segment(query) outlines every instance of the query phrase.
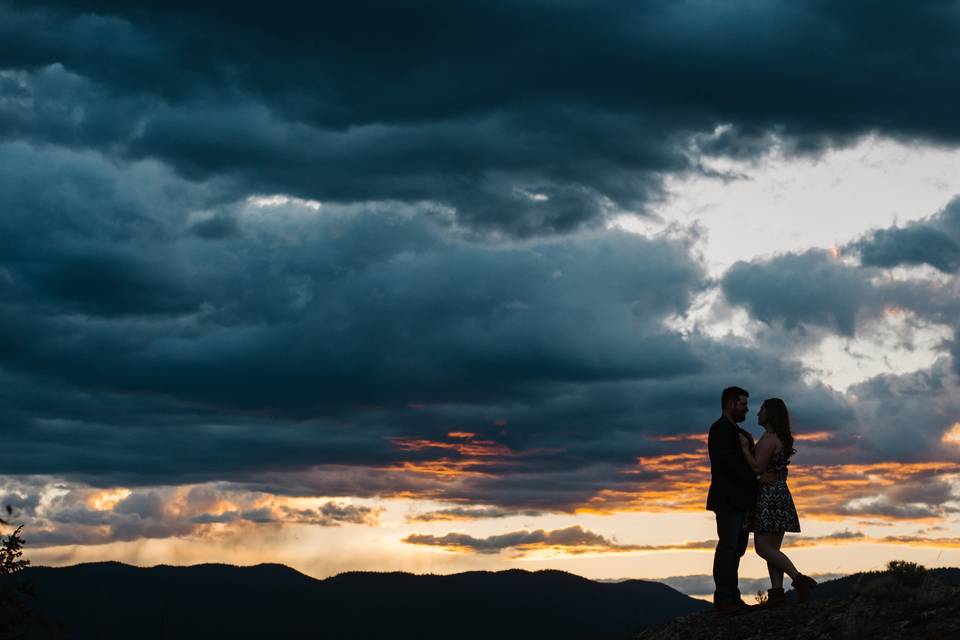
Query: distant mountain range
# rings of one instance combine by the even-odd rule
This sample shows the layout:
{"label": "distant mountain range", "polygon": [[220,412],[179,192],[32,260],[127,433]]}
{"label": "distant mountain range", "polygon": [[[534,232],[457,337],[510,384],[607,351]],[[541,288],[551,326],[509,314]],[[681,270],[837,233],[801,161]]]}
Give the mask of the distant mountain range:
{"label": "distant mountain range", "polygon": [[[441,576],[400,573],[350,572],[323,580],[314,579],[283,565],[265,564],[249,567],[209,564],[186,567],[163,566],[140,568],[118,563],[93,563],[60,568],[30,567],[20,575],[34,585],[37,605],[50,618],[59,621],[67,640],[257,639],[313,638],[338,639],[527,639],[531,638],[621,640],[635,636],[640,631],[692,613],[708,611],[711,606],[658,582],[631,580],[614,583],[596,582],[561,571],[472,572]],[[814,592],[815,600],[847,597],[883,575],[873,571],[822,583]],[[930,572],[945,583],[960,585],[960,569],[935,569]],[[38,633],[27,637],[39,639],[51,637]]]}
{"label": "distant mountain range", "polygon": [[130,640],[252,638],[276,640],[285,638],[457,639],[621,639],[679,616],[709,609],[709,604],[687,596],[664,584],[639,580],[603,584],[560,571],[471,572],[445,576],[363,572],[346,573],[323,580],[313,579],[285,566],[267,564],[249,567],[210,564],[182,567],[139,568],[117,563],[94,563],[61,568],[31,567],[22,573],[35,587],[38,605],[48,617],[60,620],[67,639]]}

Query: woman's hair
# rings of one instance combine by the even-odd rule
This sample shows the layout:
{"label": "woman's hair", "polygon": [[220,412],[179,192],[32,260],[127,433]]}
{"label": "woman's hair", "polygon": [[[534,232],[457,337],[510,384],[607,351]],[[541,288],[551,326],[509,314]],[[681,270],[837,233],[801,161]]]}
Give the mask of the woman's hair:
{"label": "woman's hair", "polygon": [[767,421],[774,433],[778,436],[784,449],[789,457],[797,452],[793,447],[794,437],[792,433],[789,412],[783,400],[779,398],[768,398],[761,404],[765,408]]}

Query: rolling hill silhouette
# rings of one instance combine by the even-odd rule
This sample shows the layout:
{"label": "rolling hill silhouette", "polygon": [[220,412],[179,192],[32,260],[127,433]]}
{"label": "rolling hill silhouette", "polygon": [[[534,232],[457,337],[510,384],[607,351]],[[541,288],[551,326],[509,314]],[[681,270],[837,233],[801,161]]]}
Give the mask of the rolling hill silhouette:
{"label": "rolling hill silhouette", "polygon": [[69,638],[123,639],[298,638],[461,638],[622,638],[675,617],[709,609],[709,605],[659,583],[637,580],[615,583],[600,583],[560,571],[471,572],[444,576],[362,572],[346,573],[319,581],[282,565],[266,564],[249,567],[209,564],[186,567],[163,566],[139,568],[117,563],[94,563],[61,568],[31,567],[23,573],[35,586],[41,609],[62,622]]}

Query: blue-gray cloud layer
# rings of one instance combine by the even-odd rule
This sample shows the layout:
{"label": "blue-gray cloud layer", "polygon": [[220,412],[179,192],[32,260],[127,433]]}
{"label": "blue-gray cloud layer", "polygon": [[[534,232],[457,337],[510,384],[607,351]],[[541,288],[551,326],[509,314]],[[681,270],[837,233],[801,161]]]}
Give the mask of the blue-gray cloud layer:
{"label": "blue-gray cloud layer", "polygon": [[[663,176],[700,170],[703,155],[754,158],[776,143],[795,153],[814,153],[869,133],[956,144],[958,4],[775,2],[689,5],[518,1],[481,4],[364,2],[306,8],[302,3],[0,2],[0,424],[7,444],[0,459],[8,474],[56,474],[99,484],[166,484],[220,479],[291,494],[371,495],[405,491],[508,508],[572,508],[605,489],[635,490],[657,474],[635,468],[637,455],[669,450],[651,435],[701,432],[716,414],[719,389],[730,383],[791,399],[801,428],[858,432],[863,405],[810,380],[789,349],[670,329],[696,296],[716,285],[707,277],[693,231],[643,237],[603,227],[611,213],[645,211],[662,193]],[[853,335],[893,301],[934,322],[948,322],[955,308],[933,296],[947,285],[877,283],[890,266],[924,264],[948,273],[956,269],[956,207],[923,223],[871,233],[855,247],[860,265],[836,263],[817,250],[733,267],[720,283],[727,298],[769,325]],[[398,471],[403,465],[440,462],[473,464],[456,483]],[[897,380],[871,380],[878,403]],[[461,450],[451,431],[477,434]],[[950,381],[946,358],[930,377]],[[899,449],[885,444],[869,455],[896,456]],[[908,454],[929,455],[929,437]],[[409,445],[417,439],[444,443],[444,447]]]}
{"label": "blue-gray cloud layer", "polygon": [[[3,462],[10,473],[63,474],[97,483],[156,483],[226,479],[249,483],[252,474],[289,471],[323,464],[377,467],[474,455],[440,448],[402,449],[396,439],[443,439],[451,431],[473,432],[523,456],[496,455],[502,473],[446,488],[439,495],[513,505],[567,506],[617,482],[632,486],[643,477],[620,477],[640,453],[663,448],[646,435],[700,430],[716,411],[717,393],[729,379],[761,389],[774,379],[781,395],[810,399],[809,424],[834,428],[848,410],[836,393],[803,384],[799,365],[742,345],[671,331],[664,320],[685,312],[693,297],[710,285],[690,237],[679,234],[648,237],[612,230],[520,243],[481,243],[465,239],[420,208],[390,202],[343,206],[280,199],[211,203],[208,189],[182,180],[153,161],[117,165],[91,153],[17,143],[0,146],[0,159],[7,168],[0,203],[7,213],[3,220],[2,410],[10,444]],[[375,493],[403,490],[388,483],[329,480],[301,491]],[[219,219],[230,233],[199,233]],[[272,486],[275,491],[302,492],[296,487]]]}

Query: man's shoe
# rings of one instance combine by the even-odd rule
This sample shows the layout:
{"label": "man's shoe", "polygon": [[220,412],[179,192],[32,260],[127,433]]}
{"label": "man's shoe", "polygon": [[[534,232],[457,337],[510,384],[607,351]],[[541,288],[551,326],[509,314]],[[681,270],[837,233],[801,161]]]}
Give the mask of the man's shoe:
{"label": "man's shoe", "polygon": [[792,586],[797,592],[799,602],[804,602],[808,600],[811,590],[819,584],[812,578],[803,574],[799,574],[792,582]]}
{"label": "man's shoe", "polygon": [[714,603],[714,612],[720,615],[737,615],[743,613],[747,610],[740,606],[746,604],[741,601],[733,602]]}
{"label": "man's shoe", "polygon": [[767,591],[767,599],[765,603],[765,608],[776,608],[784,606],[786,603],[785,593],[783,588],[772,588]]}

